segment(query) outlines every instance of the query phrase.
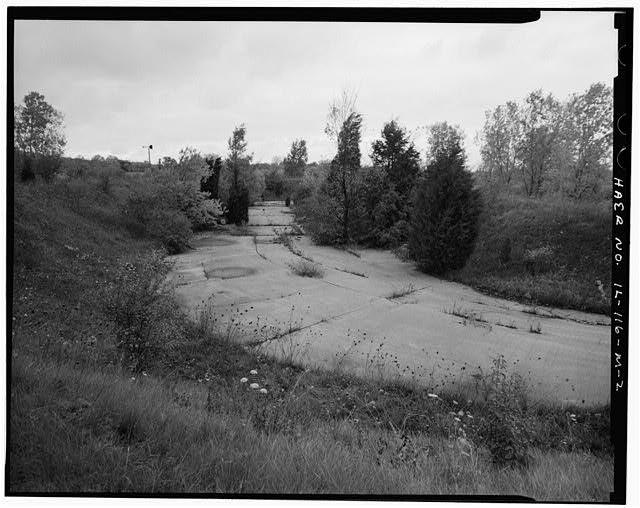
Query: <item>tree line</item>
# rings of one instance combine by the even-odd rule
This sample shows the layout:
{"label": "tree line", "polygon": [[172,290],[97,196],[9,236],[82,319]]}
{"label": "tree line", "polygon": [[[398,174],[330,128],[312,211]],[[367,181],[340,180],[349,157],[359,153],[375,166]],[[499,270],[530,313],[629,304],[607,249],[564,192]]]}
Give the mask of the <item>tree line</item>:
{"label": "tree line", "polygon": [[[345,92],[329,106],[325,133],[334,142],[335,154],[332,160],[309,163],[306,140],[294,139],[287,154],[268,163],[254,163],[248,148],[246,126],[236,126],[227,142],[228,155],[204,154],[189,146],[181,151],[178,160],[166,156],[146,171],[155,173],[149,191],[130,197],[130,210],[142,217],[145,209],[156,211],[155,220],[175,224],[175,232],[183,231],[185,219],[195,229],[207,227],[224,216],[229,223],[242,224],[248,220],[248,206],[262,199],[284,199],[294,202],[296,215],[317,244],[346,244],[354,242],[376,247],[398,248],[427,272],[438,273],[461,267],[472,250],[483,204],[500,196],[519,194],[534,199],[549,195],[578,200],[607,198],[612,156],[612,89],[598,82],[583,93],[573,94],[563,102],[537,89],[520,101],[509,101],[486,112],[484,126],[474,139],[480,147],[481,161],[478,171],[469,171],[461,128],[442,121],[428,127],[428,150],[421,156],[406,129],[395,118],[385,123],[370,149],[371,166],[362,167],[361,140],[363,117],[356,107],[356,95]],[[46,180],[80,171],[83,166],[62,160],[65,140],[62,130],[63,115],[48,104],[42,95],[32,91],[14,111],[14,148],[17,175],[25,182],[39,176]],[[110,170],[103,172],[103,185],[109,172],[131,169],[133,164],[112,157],[98,161]],[[163,203],[170,203],[182,216],[171,221],[159,211]],[[185,242],[178,234],[177,246]]]}

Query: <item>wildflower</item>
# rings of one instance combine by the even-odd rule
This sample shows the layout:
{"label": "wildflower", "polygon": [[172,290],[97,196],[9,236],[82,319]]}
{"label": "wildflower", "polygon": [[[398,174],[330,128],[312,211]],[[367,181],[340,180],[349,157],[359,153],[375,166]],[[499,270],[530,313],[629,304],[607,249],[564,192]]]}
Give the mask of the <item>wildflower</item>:
{"label": "wildflower", "polygon": [[428,397],[432,398],[436,398],[436,399],[440,397],[436,394],[430,393],[428,393]]}
{"label": "wildflower", "polygon": [[253,369],[255,370],[251,370],[250,373],[250,375],[256,375],[258,374],[257,370]]}
{"label": "wildflower", "polygon": [[241,378],[240,382],[242,383],[246,383],[248,382],[248,378],[244,377],[242,378]]}
{"label": "wildflower", "polygon": [[268,392],[266,388],[262,388],[261,390],[260,388],[260,393],[265,394],[269,393]]}
{"label": "wildflower", "polygon": [[456,400],[452,400],[452,402],[454,405],[458,405],[458,402]]}
{"label": "wildflower", "polygon": [[465,411],[461,410],[458,412],[458,416],[464,416],[464,412]]}
{"label": "wildflower", "polygon": [[456,417],[454,417],[454,420],[458,422],[462,421],[459,419],[461,418]]}
{"label": "wildflower", "polygon": [[259,384],[257,383],[251,383],[250,386],[250,388],[255,390],[259,388]]}

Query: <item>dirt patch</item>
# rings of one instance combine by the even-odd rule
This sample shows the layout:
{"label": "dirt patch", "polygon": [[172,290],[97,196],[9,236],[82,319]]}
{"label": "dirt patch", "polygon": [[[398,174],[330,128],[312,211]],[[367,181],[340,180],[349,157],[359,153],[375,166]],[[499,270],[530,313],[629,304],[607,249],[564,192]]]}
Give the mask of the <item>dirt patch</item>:
{"label": "dirt patch", "polygon": [[216,268],[208,270],[205,269],[205,276],[209,279],[213,278],[228,279],[239,278],[249,276],[254,274],[258,271],[255,268],[239,267],[230,266],[232,267],[224,267]]}

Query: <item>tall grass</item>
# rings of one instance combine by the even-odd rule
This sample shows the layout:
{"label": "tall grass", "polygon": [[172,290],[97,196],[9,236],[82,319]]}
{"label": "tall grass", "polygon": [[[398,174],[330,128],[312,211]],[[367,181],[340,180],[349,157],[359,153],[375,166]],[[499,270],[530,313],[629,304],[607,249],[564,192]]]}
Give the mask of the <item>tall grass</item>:
{"label": "tall grass", "polygon": [[530,469],[496,469],[486,456],[466,456],[450,440],[425,434],[401,434],[397,430],[366,428],[355,418],[295,423],[278,431],[263,425],[256,401],[270,396],[244,388],[240,383],[221,398],[201,385],[178,383],[172,386],[152,377],[133,377],[122,371],[82,371],[71,365],[29,360],[18,356],[13,366],[10,467],[11,493],[44,492],[168,492],[388,494],[519,494],[542,500],[604,500],[612,482],[612,460],[583,453],[535,452]]}

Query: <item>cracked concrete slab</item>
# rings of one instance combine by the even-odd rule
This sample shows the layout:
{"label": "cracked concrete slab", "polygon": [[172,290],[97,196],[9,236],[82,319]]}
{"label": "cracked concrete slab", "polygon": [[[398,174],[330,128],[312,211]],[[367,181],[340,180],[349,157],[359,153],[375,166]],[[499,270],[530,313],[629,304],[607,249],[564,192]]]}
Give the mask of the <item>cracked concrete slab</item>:
{"label": "cracked concrete slab", "polygon": [[[481,368],[486,372],[496,355],[504,355],[510,367],[528,379],[536,397],[590,404],[607,402],[610,392],[610,319],[605,316],[559,309],[535,308],[482,294],[468,287],[423,274],[388,251],[361,249],[350,251],[313,245],[306,236],[295,240],[295,250],[310,258],[325,270],[322,278],[299,277],[289,267],[302,259],[282,244],[270,243],[266,234],[261,242],[254,238],[205,233],[193,242],[194,250],[172,257],[175,263],[172,276],[180,304],[191,313],[210,296],[222,320],[241,315],[240,325],[235,327],[235,339],[249,343],[284,334],[280,339],[263,343],[262,348],[274,354],[293,357],[306,363],[330,368],[338,365],[364,375],[406,376],[421,382],[457,382]],[[233,277],[206,277],[212,274],[231,273]],[[268,205],[276,215],[279,206]]]}

